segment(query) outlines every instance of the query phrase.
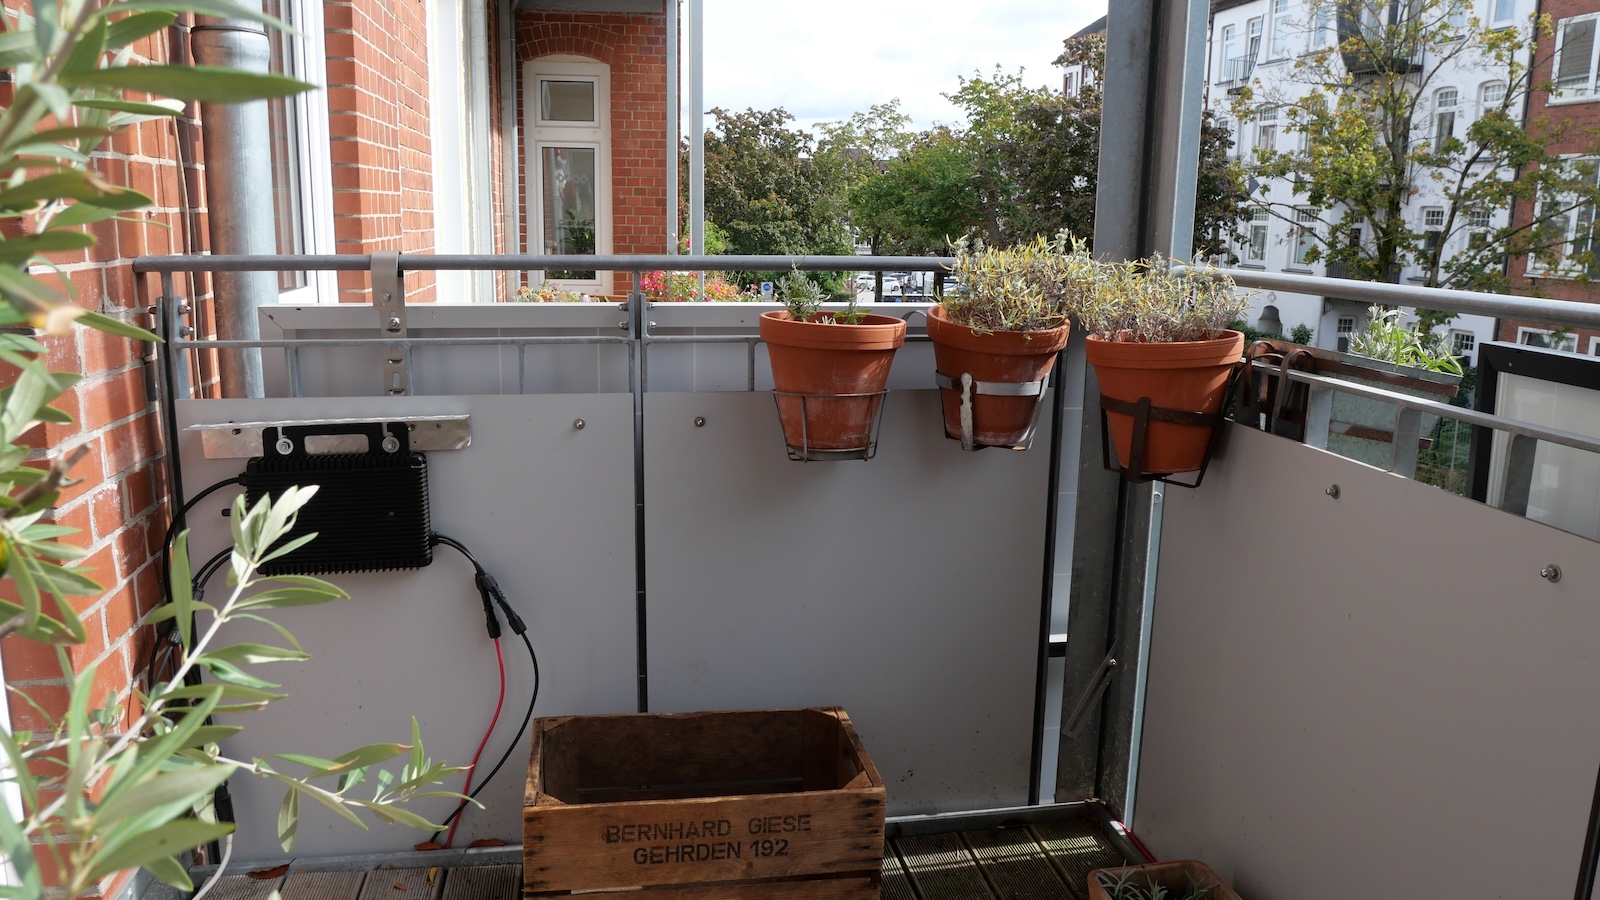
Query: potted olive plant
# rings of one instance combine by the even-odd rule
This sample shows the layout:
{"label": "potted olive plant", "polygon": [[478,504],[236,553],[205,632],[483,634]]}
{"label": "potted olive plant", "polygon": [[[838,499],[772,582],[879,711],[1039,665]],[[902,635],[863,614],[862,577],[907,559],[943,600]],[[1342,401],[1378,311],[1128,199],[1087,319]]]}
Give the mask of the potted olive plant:
{"label": "potted olive plant", "polygon": [[1243,355],[1244,335],[1226,327],[1248,307],[1248,297],[1237,291],[1229,278],[1174,268],[1158,256],[1150,261],[1099,264],[1092,290],[1077,292],[1077,316],[1088,333],[1085,353],[1099,380],[1102,412],[1120,469],[1131,478],[1140,480],[1202,470],[1230,383]]}
{"label": "potted olive plant", "polygon": [[975,246],[964,240],[954,244],[956,288],[945,295],[942,304],[928,309],[928,335],[934,346],[937,384],[941,390],[946,437],[962,440],[964,449],[998,446],[1024,449],[1030,440],[1044,384],[1059,351],[1065,348],[1070,331],[1068,312],[1074,290],[1085,290],[1093,281],[1094,264],[1082,246],[1063,233],[1051,241],[1041,238],[1012,249]]}
{"label": "potted olive plant", "polygon": [[854,299],[840,312],[822,312],[823,293],[820,287],[795,270],[777,285],[776,295],[786,308],[761,314],[758,332],[768,347],[776,401],[790,458],[798,460],[869,459],[876,450],[876,424],[886,392],[887,381],[894,353],[905,342],[906,322],[895,317],[870,314],[858,308]]}

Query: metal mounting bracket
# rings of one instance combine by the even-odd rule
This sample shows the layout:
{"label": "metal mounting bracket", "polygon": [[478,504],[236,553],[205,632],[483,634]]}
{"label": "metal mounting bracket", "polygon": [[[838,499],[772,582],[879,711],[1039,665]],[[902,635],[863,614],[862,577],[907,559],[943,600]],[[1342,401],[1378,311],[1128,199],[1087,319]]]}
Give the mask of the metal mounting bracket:
{"label": "metal mounting bracket", "polygon": [[[395,251],[375,251],[370,256],[370,285],[374,309],[378,316],[380,333],[383,337],[402,338],[407,337],[406,311],[403,278],[400,268],[400,254]],[[401,396],[410,394],[409,351],[403,343],[386,347],[383,368],[383,387],[386,395]]]}
{"label": "metal mounting bracket", "polygon": [[[371,419],[353,418],[213,423],[189,425],[183,430],[200,433],[203,453],[207,459],[233,459],[263,456],[267,450],[265,436],[269,431],[276,437],[290,429],[317,433],[305,439],[304,451],[311,454],[342,453],[360,453],[369,451],[369,437],[355,432],[366,426],[385,434],[402,427],[406,433],[406,444],[410,451],[435,451],[463,449],[471,444],[470,416],[464,415],[439,415],[435,416],[406,416]],[[281,455],[296,449],[292,445],[287,450],[274,446]],[[381,448],[388,452],[396,452],[387,444]]]}

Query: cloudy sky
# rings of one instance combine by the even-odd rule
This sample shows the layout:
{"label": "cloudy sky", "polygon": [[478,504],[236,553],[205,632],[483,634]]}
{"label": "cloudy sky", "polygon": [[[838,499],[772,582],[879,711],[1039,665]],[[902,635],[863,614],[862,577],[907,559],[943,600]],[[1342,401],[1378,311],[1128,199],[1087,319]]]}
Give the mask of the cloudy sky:
{"label": "cloudy sky", "polygon": [[1062,51],[1062,40],[1107,13],[1107,0],[815,0],[801,4],[776,3],[769,0],[704,0],[705,50],[705,106],[736,110],[784,107],[805,128],[819,121],[846,119],[852,113],[898,97],[916,129],[961,121],[958,112],[941,95],[958,89],[958,76],[991,75],[997,64],[1010,73],[1022,68],[1029,84],[1060,86],[1060,73],[1050,62]]}

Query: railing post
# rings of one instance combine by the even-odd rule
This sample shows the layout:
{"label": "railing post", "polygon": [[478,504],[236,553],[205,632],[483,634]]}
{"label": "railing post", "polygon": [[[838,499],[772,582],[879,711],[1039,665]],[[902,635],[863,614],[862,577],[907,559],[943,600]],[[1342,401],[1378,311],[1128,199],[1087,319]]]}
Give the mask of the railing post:
{"label": "railing post", "polygon": [[1420,409],[1401,406],[1397,411],[1391,446],[1391,457],[1389,471],[1414,479],[1419,450],[1422,413]]}
{"label": "railing post", "polygon": [[1330,433],[1334,390],[1314,385],[1308,385],[1308,396],[1304,440],[1306,445],[1320,449],[1327,449]]}
{"label": "railing post", "polygon": [[1526,516],[1531,492],[1535,456],[1538,442],[1536,438],[1522,434],[1512,434],[1505,462],[1504,477],[1499,508],[1520,516]]}

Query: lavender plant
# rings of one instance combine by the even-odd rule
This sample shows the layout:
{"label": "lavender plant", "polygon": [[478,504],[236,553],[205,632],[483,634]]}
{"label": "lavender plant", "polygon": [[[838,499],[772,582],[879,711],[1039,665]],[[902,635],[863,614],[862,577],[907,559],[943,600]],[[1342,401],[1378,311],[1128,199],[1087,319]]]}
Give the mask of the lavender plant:
{"label": "lavender plant", "polygon": [[1216,339],[1249,307],[1250,295],[1238,290],[1230,278],[1194,268],[1175,269],[1160,255],[1147,260],[1097,264],[1091,289],[1077,292],[1076,318],[1088,332],[1109,341],[1162,342],[1183,342]]}

